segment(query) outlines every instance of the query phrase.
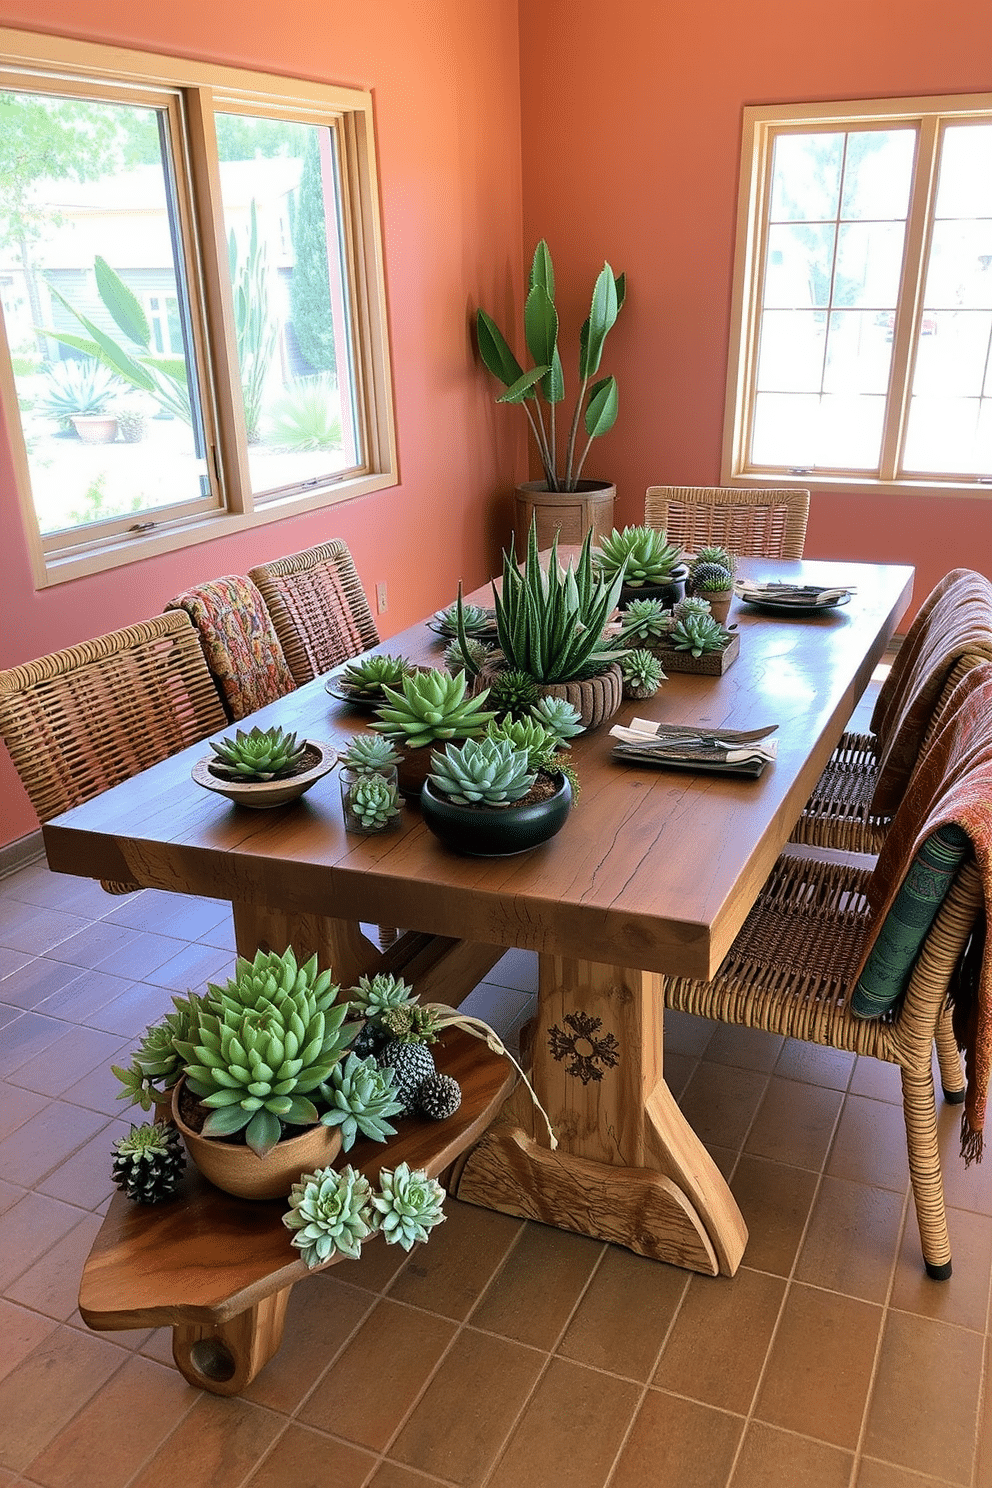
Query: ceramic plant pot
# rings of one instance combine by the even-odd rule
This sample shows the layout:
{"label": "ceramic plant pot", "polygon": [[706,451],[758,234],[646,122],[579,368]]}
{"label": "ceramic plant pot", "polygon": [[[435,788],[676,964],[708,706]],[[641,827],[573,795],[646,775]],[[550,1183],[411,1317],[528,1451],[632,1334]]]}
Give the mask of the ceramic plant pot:
{"label": "ceramic plant pot", "polygon": [[685,597],[685,582],[688,575],[688,565],[679,563],[672,570],[668,582],[656,585],[622,585],[618,606],[620,610],[626,609],[632,600],[641,599],[658,599],[665,608],[671,608]]}
{"label": "ceramic plant pot", "polygon": [[214,756],[204,757],[192,768],[192,777],[199,785],[218,793],[235,803],[254,809],[269,809],[296,800],[334,767],[337,758],[336,751],[329,745],[307,739],[306,744],[305,768],[298,774],[269,781],[250,782],[233,780],[216,772]]}
{"label": "ceramic plant pot", "polygon": [[71,415],[71,421],[81,441],[92,445],[112,443],[117,439],[118,425],[116,415]]}
{"label": "ceramic plant pot", "polygon": [[585,729],[593,729],[604,723],[616,713],[622,701],[623,693],[623,682],[621,669],[618,663],[612,663],[603,674],[586,680],[560,683],[544,683],[541,688],[542,695],[564,699],[576,706]]}
{"label": "ceramic plant pot", "polygon": [[181,1105],[186,1082],[184,1075],[173,1091],[172,1117],[183,1138],[190,1158],[203,1175],[216,1187],[234,1196],[256,1200],[285,1198],[301,1175],[330,1165],[338,1155],[341,1145],[340,1127],[330,1128],[320,1125],[300,1129],[298,1135],[285,1138],[262,1159],[242,1142],[225,1139],[206,1138],[189,1126],[182,1116]]}
{"label": "ceramic plant pot", "polygon": [[532,849],[554,836],[564,825],[572,805],[571,786],[565,777],[558,777],[561,783],[555,793],[545,799],[499,807],[455,804],[437,790],[429,778],[421,791],[420,804],[425,824],[445,845],[462,854],[483,857],[512,855]]}
{"label": "ceramic plant pot", "polygon": [[594,545],[610,534],[614,526],[613,514],[616,489],[615,485],[593,479],[582,479],[577,482],[578,489],[573,492],[551,492],[543,480],[524,483],[516,487],[515,508],[515,536],[518,544],[525,545],[532,518],[536,516],[538,544],[540,549],[550,548],[556,537],[561,544],[581,544],[588,530],[592,529]]}

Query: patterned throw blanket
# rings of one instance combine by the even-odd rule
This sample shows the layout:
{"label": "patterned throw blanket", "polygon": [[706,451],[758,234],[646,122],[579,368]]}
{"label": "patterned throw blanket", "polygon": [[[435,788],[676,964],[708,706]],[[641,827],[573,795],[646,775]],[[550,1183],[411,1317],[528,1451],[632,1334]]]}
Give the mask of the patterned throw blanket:
{"label": "patterned throw blanket", "polygon": [[[984,887],[986,925],[992,917],[992,663],[975,666],[955,689],[940,727],[920,761],[884,843],[869,887],[873,924],[863,958],[867,960],[881,924],[922,844],[939,828],[955,822],[969,837]],[[965,1056],[967,1088],[962,1127],[962,1151],[966,1161],[981,1160],[985,1114],[992,1063],[992,937],[986,937],[971,965],[972,974],[960,977],[952,991],[954,1029]]]}
{"label": "patterned throw blanket", "polygon": [[876,815],[890,816],[895,813],[919,756],[928,727],[948,677],[958,660],[967,655],[992,661],[992,581],[972,570],[958,569],[947,575],[924,601],[881,693],[872,718],[872,729],[879,739],[879,773],[871,808]]}

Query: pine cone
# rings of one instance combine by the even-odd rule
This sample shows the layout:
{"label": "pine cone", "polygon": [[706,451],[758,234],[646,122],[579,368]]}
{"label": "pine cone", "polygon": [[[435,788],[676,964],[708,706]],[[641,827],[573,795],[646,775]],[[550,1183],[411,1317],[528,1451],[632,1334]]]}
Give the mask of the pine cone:
{"label": "pine cone", "polygon": [[416,1092],[416,1107],[419,1114],[436,1121],[445,1120],[457,1111],[461,1103],[461,1091],[457,1081],[451,1076],[441,1073],[436,1073],[422,1081]]}
{"label": "pine cone", "polygon": [[403,1115],[415,1114],[417,1093],[423,1081],[437,1072],[433,1056],[426,1045],[393,1040],[378,1053],[377,1060],[380,1067],[393,1067],[396,1089],[395,1099],[403,1103]]}

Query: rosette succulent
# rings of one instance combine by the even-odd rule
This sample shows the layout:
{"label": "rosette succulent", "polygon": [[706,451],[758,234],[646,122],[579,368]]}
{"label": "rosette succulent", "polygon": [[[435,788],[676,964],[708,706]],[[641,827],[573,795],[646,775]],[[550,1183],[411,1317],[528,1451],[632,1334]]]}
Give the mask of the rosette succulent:
{"label": "rosette succulent", "polygon": [[158,1024],[147,1027],[127,1067],[111,1066],[111,1070],[123,1087],[118,1096],[148,1111],[167,1089],[176,1083],[183,1071],[183,1060],[176,1047],[176,1040],[191,1040],[197,1028],[201,999],[189,990],[183,997],[173,997],[174,1011],[165,1015]]}
{"label": "rosette succulent", "polygon": [[661,585],[669,581],[682,555],[682,549],[676,544],[668,543],[665,531],[643,526],[625,526],[621,531],[615,530],[603,540],[593,556],[597,572],[610,579],[622,573],[624,585],[633,588]]}
{"label": "rosette succulent", "polygon": [[364,733],[353,737],[345,750],[340,753],[338,757],[341,764],[359,774],[375,775],[387,771],[399,763],[401,757],[390,740],[377,733]]}
{"label": "rosette succulent", "polygon": [[355,1033],[355,1026],[345,1024],[349,1003],[334,1004],[339,989],[327,971],[317,973],[316,955],[299,968],[292,947],[281,955],[259,951],[252,962],[238,957],[234,977],[223,987],[209,984],[200,1011],[197,1031],[190,1041],[177,1041],[176,1047],[186,1066],[187,1086],[209,1111],[201,1133],[206,1137],[224,1137],[243,1131],[246,1144],[262,1158],[279,1142],[283,1125],[314,1126],[321,1115],[311,1097],[327,1079]]}
{"label": "rosette succulent", "polygon": [[625,695],[631,698],[644,699],[654,696],[665,676],[660,660],[650,651],[644,648],[635,648],[622,658],[621,665],[623,674]]}
{"label": "rosette succulent", "polygon": [[412,663],[400,655],[374,654],[347,663],[336,676],[340,686],[360,699],[379,699],[385,686],[400,686],[404,677],[413,669]]}
{"label": "rosette succulent", "polygon": [[378,1066],[374,1055],[361,1059],[352,1051],[332,1069],[329,1081],[321,1087],[321,1093],[329,1107],[320,1118],[323,1126],[340,1126],[343,1152],[351,1149],[359,1133],[375,1141],[384,1142],[397,1131],[387,1119],[404,1111],[403,1103],[396,1099],[395,1078],[393,1068]]}
{"label": "rosette succulent", "polygon": [[428,1241],[430,1230],[446,1218],[442,1210],[445,1191],[437,1181],[427,1176],[425,1170],[411,1170],[405,1161],[391,1171],[380,1171],[380,1193],[372,1196],[373,1228],[382,1234],[387,1244],[398,1244],[408,1252],[417,1241]]}
{"label": "rosette succulent", "polygon": [[486,737],[478,741],[470,739],[460,746],[448,745],[443,752],[435,751],[432,755],[432,768],[428,776],[433,786],[455,804],[464,805],[508,806],[527,794],[536,779],[536,772],[531,770],[527,748],[516,748],[509,739]]}
{"label": "rosette succulent", "polygon": [[569,739],[583,733],[584,729],[578,709],[566,699],[548,696],[540,699],[529,709],[529,716],[555,735],[560,748],[569,748]]}
{"label": "rosette succulent", "polygon": [[231,779],[245,781],[267,781],[281,778],[300,772],[307,750],[306,740],[298,743],[295,732],[285,732],[278,726],[262,730],[256,726],[249,731],[237,730],[234,738],[226,737],[219,742],[209,741],[216,758],[211,762],[215,773]]}
{"label": "rosette succulent", "polygon": [[473,697],[466,695],[466,676],[464,671],[453,676],[436,668],[404,676],[401,691],[388,686],[384,688],[386,702],[378,708],[374,728],[409,749],[445,740],[471,738],[480,736],[495,714],[482,709],[488,694],[486,690]]}
{"label": "rosette succulent", "polygon": [[637,647],[661,641],[666,637],[671,627],[673,611],[667,610],[660,600],[652,598],[632,599],[621,615],[621,640],[625,644]]}
{"label": "rosette succulent", "polygon": [[476,637],[467,634],[463,642],[457,635],[448,643],[443,654],[443,660],[446,668],[452,672],[466,671],[472,676],[477,676],[486,663],[492,652],[492,647]]}
{"label": "rosette succulent", "polygon": [[329,1167],[301,1177],[292,1187],[289,1197],[290,1210],[282,1216],[283,1224],[293,1232],[291,1244],[299,1250],[308,1268],[320,1265],[337,1253],[358,1260],[362,1243],[372,1232],[372,1190],[369,1181],[349,1164],[339,1171]]}
{"label": "rosette succulent", "polygon": [[[477,605],[463,602],[461,608],[462,625],[467,636],[477,636],[491,630],[493,623],[493,612]],[[457,633],[459,609],[458,602],[456,601],[437,615],[442,628],[453,634]]]}
{"label": "rosette succulent", "polygon": [[692,596],[704,596],[709,593],[720,593],[732,587],[735,560],[723,546],[706,546],[699,549],[690,567],[687,583],[687,592]]}
{"label": "rosette succulent", "polygon": [[530,674],[517,668],[507,668],[494,674],[490,681],[490,702],[500,712],[506,712],[518,717],[526,713],[539,699],[540,693],[538,684]]}
{"label": "rosette succulent", "polygon": [[560,742],[554,733],[534,718],[513,719],[505,718],[489,725],[487,732],[489,738],[509,742],[514,749],[527,751],[530,769],[557,769],[558,765],[552,761]]}
{"label": "rosette succulent", "polygon": [[701,596],[689,596],[679,601],[673,608],[671,613],[674,622],[692,615],[698,616],[711,614],[710,602]]}
{"label": "rosette succulent", "polygon": [[688,615],[677,621],[670,634],[670,643],[673,649],[687,651],[697,658],[707,653],[722,650],[728,642],[728,632],[710,615]]}
{"label": "rosette succulent", "polygon": [[346,809],[355,825],[363,831],[372,832],[386,827],[397,815],[400,809],[397,786],[379,774],[371,773],[359,777],[347,790]]}

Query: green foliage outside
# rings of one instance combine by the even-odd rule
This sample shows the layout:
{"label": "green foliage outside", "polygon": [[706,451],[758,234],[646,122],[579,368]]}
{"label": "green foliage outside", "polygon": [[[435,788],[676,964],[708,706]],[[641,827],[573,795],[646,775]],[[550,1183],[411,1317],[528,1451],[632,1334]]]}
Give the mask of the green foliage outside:
{"label": "green foliage outside", "polygon": [[300,350],[315,372],[336,372],[336,365],[327,252],[324,192],[321,171],[318,131],[310,128],[307,137],[293,223],[295,266],[290,288],[293,322]]}

